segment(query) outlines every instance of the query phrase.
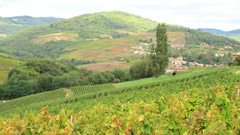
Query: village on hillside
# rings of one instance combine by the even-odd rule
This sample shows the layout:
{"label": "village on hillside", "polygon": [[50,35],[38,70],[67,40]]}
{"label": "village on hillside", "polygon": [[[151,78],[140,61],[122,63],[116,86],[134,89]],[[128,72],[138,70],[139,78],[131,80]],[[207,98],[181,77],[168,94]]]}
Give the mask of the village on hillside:
{"label": "village on hillside", "polygon": [[[189,70],[189,68],[200,67],[215,67],[224,66],[224,64],[205,64],[199,63],[195,61],[191,62],[183,60],[185,59],[181,56],[177,57],[169,57],[169,66],[167,70],[165,71],[168,73],[172,73],[175,71],[176,71],[180,72]],[[146,39],[145,40],[141,40],[136,46],[129,48],[131,49],[125,50],[128,51],[134,55],[145,55],[150,54],[150,47],[152,44],[156,44],[156,42],[147,42],[145,41],[149,41]],[[228,51],[233,49],[233,47],[229,45],[224,46],[224,47],[217,49],[219,51],[215,51],[214,56],[217,57],[223,57],[229,53],[230,52]],[[214,49],[214,46],[210,46],[209,44],[205,43],[203,44],[201,44],[199,48],[202,49]],[[182,48],[185,46],[182,44],[175,44],[177,43],[169,45],[172,48]],[[240,56],[240,52],[236,52],[232,54],[233,60],[234,61],[236,57]],[[149,40],[150,41],[150,38]]]}

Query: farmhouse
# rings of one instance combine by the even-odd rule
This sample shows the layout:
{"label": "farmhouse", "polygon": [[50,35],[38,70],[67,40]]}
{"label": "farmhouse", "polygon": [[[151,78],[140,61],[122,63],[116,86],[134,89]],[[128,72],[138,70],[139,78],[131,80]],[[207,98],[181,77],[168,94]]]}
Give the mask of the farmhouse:
{"label": "farmhouse", "polygon": [[182,66],[182,64],[186,64],[187,62],[188,61],[184,61],[182,57],[183,56],[175,58],[171,57],[169,58],[169,62],[173,65],[171,66],[175,65],[179,65]]}
{"label": "farmhouse", "polygon": [[214,48],[208,44],[204,43],[206,44],[201,44],[200,47],[202,49],[207,49]]}

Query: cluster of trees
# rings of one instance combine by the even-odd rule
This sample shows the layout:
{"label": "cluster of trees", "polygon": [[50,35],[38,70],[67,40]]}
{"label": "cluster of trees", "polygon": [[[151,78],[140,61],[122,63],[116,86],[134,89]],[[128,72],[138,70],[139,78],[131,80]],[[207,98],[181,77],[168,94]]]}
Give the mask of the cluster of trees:
{"label": "cluster of trees", "polygon": [[231,61],[232,61],[232,54],[230,53],[226,54],[223,56],[217,56],[216,58],[215,53],[216,52],[211,51],[205,52],[204,51],[202,52],[198,50],[192,50],[192,52],[186,52],[182,53],[183,58],[185,61],[192,62],[196,62],[204,64],[212,64],[210,65],[217,64],[227,63]]}
{"label": "cluster of trees", "polygon": [[151,37],[148,41],[148,39],[139,39],[139,42],[152,43],[153,41],[153,39]]}
{"label": "cluster of trees", "polygon": [[151,54],[144,57],[141,61],[134,63],[131,67],[129,71],[130,71],[129,73],[132,79],[136,79],[150,77],[154,76],[157,77],[165,73],[165,69],[167,68],[169,60],[168,57],[168,39],[166,31],[166,28],[165,24],[159,24],[157,28],[156,39],[157,37],[157,45],[152,44],[151,47]]}
{"label": "cluster of trees", "polygon": [[151,59],[149,55],[145,56],[142,60],[136,62],[130,67],[129,72],[131,79],[137,79],[151,77],[154,75],[152,68],[151,61]]}
{"label": "cluster of trees", "polygon": [[8,77],[8,81],[4,84],[0,86],[0,99],[11,99],[28,95],[41,92],[48,91],[56,89],[65,87],[69,87],[83,85],[99,84],[108,83],[114,83],[126,81],[130,79],[128,70],[118,69],[113,71],[99,72],[89,71],[85,69],[78,69],[73,66],[55,61],[51,60],[31,60],[19,67],[10,71]]}

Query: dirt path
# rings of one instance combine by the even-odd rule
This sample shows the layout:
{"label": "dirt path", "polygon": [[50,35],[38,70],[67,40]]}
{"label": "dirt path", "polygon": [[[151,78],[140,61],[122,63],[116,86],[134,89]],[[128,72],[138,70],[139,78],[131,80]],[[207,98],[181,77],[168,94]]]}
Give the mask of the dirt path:
{"label": "dirt path", "polygon": [[69,89],[65,89],[65,90],[67,93],[65,97],[70,97],[74,96],[74,93]]}

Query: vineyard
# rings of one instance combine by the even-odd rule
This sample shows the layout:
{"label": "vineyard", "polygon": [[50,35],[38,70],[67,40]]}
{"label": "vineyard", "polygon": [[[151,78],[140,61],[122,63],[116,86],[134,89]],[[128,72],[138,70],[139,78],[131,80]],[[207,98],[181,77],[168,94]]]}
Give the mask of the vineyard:
{"label": "vineyard", "polygon": [[[113,89],[115,87],[111,84],[102,84],[100,85],[92,85],[80,86],[72,87],[68,89],[60,89],[48,92],[44,92],[39,94],[36,94],[19,98],[12,100],[6,101],[6,103],[2,104],[0,104],[0,112],[8,110],[15,110],[17,108],[28,108],[32,106],[36,106],[36,104],[45,105],[47,105],[53,102],[53,103],[57,103],[59,101],[64,101],[69,99],[69,97],[82,96],[85,94],[89,93],[96,92],[103,90]],[[32,110],[34,107],[30,109]],[[11,115],[11,111],[10,112]]]}
{"label": "vineyard", "polygon": [[215,70],[211,69],[200,72],[182,75],[182,76],[170,79],[163,79],[157,82],[147,83],[140,85],[127,85],[129,86],[106,84],[102,85],[73,87],[68,89],[61,89],[54,91],[34,95],[8,101],[4,104],[0,104],[0,114],[3,116],[0,119],[0,134],[123,134],[127,135],[138,134],[227,134],[240,134],[240,103],[239,90],[240,76],[235,73],[240,68],[228,68]]}

